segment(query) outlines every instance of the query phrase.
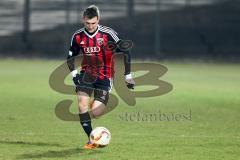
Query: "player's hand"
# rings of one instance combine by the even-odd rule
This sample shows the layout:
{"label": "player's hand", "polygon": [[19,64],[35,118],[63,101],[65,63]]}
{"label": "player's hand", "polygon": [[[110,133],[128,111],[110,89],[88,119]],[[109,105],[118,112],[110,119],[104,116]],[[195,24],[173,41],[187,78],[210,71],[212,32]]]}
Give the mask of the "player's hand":
{"label": "player's hand", "polygon": [[134,89],[135,83],[135,82],[132,77],[130,73],[129,75],[126,75],[125,78],[126,86],[130,89]]}
{"label": "player's hand", "polygon": [[80,74],[76,74],[74,78],[73,76],[73,81],[76,86],[80,85],[80,78],[81,80]]}

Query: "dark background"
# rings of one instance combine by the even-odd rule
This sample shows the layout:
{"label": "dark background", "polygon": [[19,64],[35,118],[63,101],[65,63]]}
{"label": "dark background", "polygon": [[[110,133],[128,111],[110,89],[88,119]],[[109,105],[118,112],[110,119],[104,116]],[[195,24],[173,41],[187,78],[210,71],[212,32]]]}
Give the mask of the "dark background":
{"label": "dark background", "polygon": [[82,14],[83,9],[92,4],[98,5],[101,12],[101,20],[100,24],[109,26],[118,32],[122,39],[128,39],[134,41],[134,47],[132,51],[133,58],[148,59],[196,59],[209,60],[240,61],[240,1],[236,0],[151,0],[147,1],[139,0],[106,0],[102,1],[98,0],[87,1],[81,0],[18,0],[14,1],[2,0],[0,4],[0,57],[27,57],[50,58],[66,58],[71,37],[74,32],[83,26],[81,22]]}

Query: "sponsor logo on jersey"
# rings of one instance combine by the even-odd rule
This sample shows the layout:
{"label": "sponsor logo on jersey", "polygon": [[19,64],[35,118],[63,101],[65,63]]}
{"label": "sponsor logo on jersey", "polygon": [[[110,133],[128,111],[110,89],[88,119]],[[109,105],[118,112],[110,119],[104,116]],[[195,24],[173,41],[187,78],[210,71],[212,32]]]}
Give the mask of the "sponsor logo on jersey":
{"label": "sponsor logo on jersey", "polygon": [[96,52],[100,52],[101,48],[100,50],[100,47],[96,46],[94,47],[86,47],[84,48],[84,52],[87,54],[95,53]]}

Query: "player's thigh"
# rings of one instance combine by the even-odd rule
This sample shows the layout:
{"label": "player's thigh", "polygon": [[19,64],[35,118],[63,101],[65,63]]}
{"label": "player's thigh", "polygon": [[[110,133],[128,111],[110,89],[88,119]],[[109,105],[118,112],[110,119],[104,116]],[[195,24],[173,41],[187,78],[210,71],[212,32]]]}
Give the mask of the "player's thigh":
{"label": "player's thigh", "polygon": [[91,94],[92,91],[89,90],[88,92],[82,91],[78,91],[77,94],[78,104],[79,110],[82,114],[83,113],[88,111],[88,107]]}

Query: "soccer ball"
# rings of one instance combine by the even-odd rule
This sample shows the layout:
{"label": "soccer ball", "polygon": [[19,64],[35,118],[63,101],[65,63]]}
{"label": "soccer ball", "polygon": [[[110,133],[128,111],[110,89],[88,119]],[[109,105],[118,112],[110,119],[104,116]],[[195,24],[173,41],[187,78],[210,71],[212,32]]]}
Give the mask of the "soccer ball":
{"label": "soccer ball", "polygon": [[96,144],[100,147],[104,147],[108,145],[110,143],[111,137],[111,132],[110,134],[109,130],[104,127],[96,127],[95,130],[94,128],[90,134],[90,142]]}

